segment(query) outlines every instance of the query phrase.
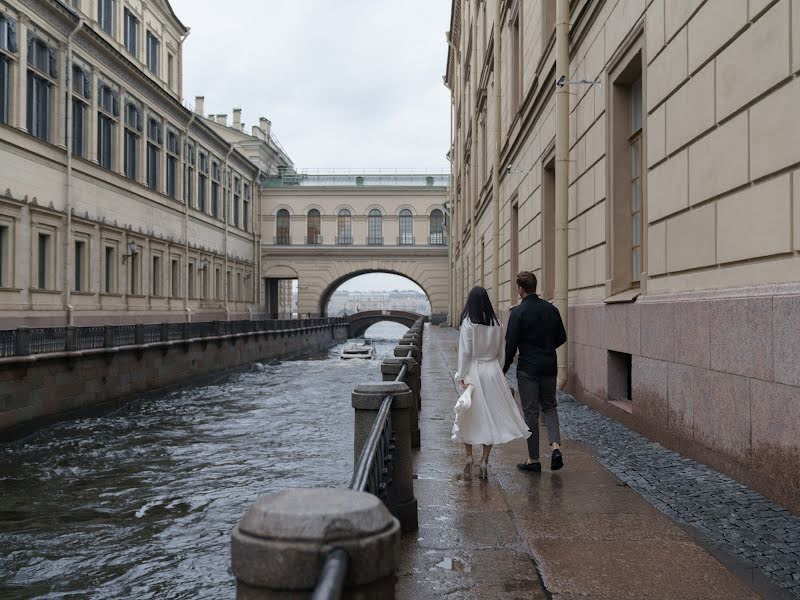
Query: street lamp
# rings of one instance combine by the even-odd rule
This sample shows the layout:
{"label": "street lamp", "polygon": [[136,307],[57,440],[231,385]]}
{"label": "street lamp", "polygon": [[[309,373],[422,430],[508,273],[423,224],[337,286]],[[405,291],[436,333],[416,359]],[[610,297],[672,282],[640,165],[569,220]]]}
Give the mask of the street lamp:
{"label": "street lamp", "polygon": [[128,253],[122,256],[123,264],[126,264],[128,258],[137,254],[138,252],[138,248],[136,242],[133,240],[131,240],[128,245]]}

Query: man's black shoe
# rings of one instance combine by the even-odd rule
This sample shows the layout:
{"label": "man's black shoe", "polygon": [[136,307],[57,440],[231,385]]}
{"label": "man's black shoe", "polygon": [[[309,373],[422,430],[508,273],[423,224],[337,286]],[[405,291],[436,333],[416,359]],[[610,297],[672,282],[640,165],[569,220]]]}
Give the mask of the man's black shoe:
{"label": "man's black shoe", "polygon": [[533,472],[540,473],[542,469],[540,461],[533,463],[521,463],[517,464],[517,468],[523,471],[528,471]]}
{"label": "man's black shoe", "polygon": [[555,449],[552,454],[551,461],[551,470],[554,471],[561,469],[563,466],[563,458],[561,453],[559,449]]}

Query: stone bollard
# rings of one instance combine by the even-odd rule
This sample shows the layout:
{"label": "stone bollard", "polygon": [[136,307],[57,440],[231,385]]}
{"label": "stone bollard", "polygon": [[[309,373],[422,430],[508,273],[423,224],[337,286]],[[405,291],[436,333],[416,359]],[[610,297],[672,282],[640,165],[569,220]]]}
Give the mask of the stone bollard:
{"label": "stone bollard", "polygon": [[412,402],[410,408],[410,426],[411,448],[420,448],[419,409],[420,404],[419,400],[420,390],[420,365],[411,357],[406,358],[388,358],[383,361],[381,365],[381,370],[384,381],[394,381],[404,365],[408,365],[407,373],[404,382],[408,385],[412,392]]}
{"label": "stone bollard", "polygon": [[233,530],[231,548],[231,569],[237,580],[237,600],[292,600],[310,597],[320,575],[326,555],[335,548],[342,548],[349,555],[349,565],[345,579],[344,599],[393,599],[400,537],[400,525],[376,496],[367,493],[341,489],[318,488],[314,489],[289,489],[260,497]]}
{"label": "stone bollard", "polygon": [[394,491],[392,495],[395,500],[394,514],[399,520],[404,533],[418,530],[417,501],[413,493],[413,475],[411,449],[411,436],[410,409],[414,398],[408,384],[401,382],[384,382],[358,385],[352,394],[352,405],[355,410],[354,445],[354,459],[357,464],[384,398],[390,394],[394,395],[391,413],[392,425],[395,436],[395,445],[393,461],[394,471],[391,484]]}

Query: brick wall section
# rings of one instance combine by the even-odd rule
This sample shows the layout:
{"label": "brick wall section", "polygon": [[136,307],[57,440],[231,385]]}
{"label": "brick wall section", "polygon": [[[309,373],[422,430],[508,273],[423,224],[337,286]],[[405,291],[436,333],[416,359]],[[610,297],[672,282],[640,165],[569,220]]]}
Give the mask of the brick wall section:
{"label": "brick wall section", "polygon": [[170,385],[189,382],[198,377],[262,360],[289,357],[323,350],[347,338],[347,324],[339,324],[193,340],[105,349],[64,354],[4,359],[0,372],[0,439],[17,437],[51,421],[106,404],[115,403]]}
{"label": "brick wall section", "polygon": [[[733,476],[796,512],[800,512],[800,443],[796,434],[800,429],[800,351],[796,342],[800,337],[800,295],[795,288],[790,294],[777,287],[752,288],[727,296],[697,294],[677,300],[656,301],[650,298],[627,304],[585,304],[571,307],[571,391],[582,401],[622,421],[655,440]],[[614,377],[608,358],[609,350],[631,354],[631,402],[609,402],[609,383]]]}

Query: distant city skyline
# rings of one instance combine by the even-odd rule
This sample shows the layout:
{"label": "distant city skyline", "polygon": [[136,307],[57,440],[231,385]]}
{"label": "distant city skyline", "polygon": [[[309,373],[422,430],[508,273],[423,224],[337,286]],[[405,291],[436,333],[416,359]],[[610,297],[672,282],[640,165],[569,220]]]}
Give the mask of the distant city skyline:
{"label": "distant city skyline", "polygon": [[418,285],[406,277],[388,273],[371,273],[354,277],[343,284],[336,290],[347,291],[373,292],[394,291],[416,291],[425,294],[425,291]]}

